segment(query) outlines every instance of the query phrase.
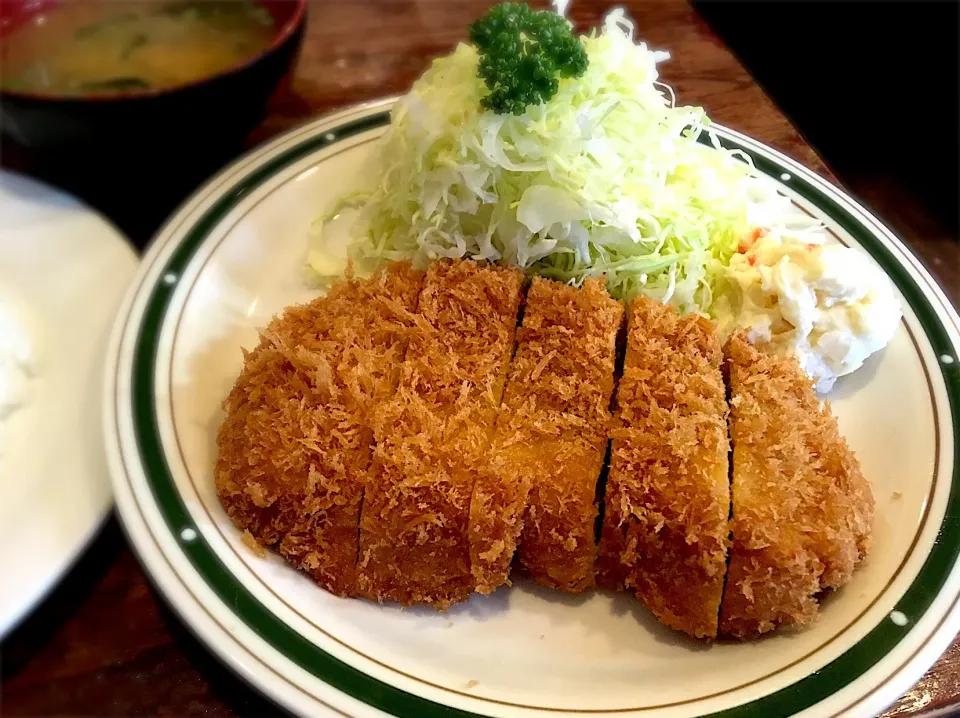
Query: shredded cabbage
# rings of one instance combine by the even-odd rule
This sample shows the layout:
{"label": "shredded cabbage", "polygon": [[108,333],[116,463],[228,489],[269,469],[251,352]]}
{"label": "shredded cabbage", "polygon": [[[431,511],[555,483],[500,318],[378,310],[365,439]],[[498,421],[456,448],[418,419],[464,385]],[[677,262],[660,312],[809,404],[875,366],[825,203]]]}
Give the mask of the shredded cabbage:
{"label": "shredded cabbage", "polygon": [[[601,31],[582,38],[590,64],[582,77],[562,80],[557,94],[547,103],[531,107],[522,115],[498,115],[480,107],[486,88],[477,74],[477,52],[463,43],[451,55],[438,59],[393,108],[391,125],[381,140],[370,176],[375,178],[365,190],[342,201],[321,223],[347,206],[359,209],[348,252],[358,270],[373,269],[385,260],[411,259],[418,267],[438,258],[477,258],[506,263],[545,276],[577,284],[591,276],[606,275],[609,292],[622,299],[641,294],[672,303],[682,312],[708,313],[718,276],[748,229],[752,168],[747,157],[696,141],[710,123],[701,107],[675,107],[672,90],[658,81],[657,64],[670,56],[633,41],[633,26],[619,8],[607,15]],[[329,264],[312,262],[317,273],[329,274]]]}

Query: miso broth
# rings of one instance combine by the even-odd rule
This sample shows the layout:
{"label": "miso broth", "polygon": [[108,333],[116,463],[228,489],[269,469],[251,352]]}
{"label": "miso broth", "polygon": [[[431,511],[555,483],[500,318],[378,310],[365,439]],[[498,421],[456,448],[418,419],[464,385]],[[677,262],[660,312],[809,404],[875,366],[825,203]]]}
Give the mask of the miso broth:
{"label": "miso broth", "polygon": [[274,35],[273,19],[264,7],[252,0],[104,0],[98,1],[68,0],[15,29],[3,39],[3,54],[0,66],[0,84],[7,89],[55,94],[121,93],[140,90],[161,89],[195,81],[228,69],[268,47]]}

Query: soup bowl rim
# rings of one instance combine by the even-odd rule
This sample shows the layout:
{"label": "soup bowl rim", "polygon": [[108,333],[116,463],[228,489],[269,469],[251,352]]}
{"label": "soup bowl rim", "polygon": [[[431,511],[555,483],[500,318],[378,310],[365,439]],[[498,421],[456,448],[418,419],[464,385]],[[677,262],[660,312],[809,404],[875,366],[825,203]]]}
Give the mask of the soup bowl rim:
{"label": "soup bowl rim", "polygon": [[[297,31],[304,21],[308,0],[283,0],[296,5],[290,18],[280,27],[274,29],[270,42],[265,48],[218,72],[203,75],[194,80],[164,87],[132,90],[120,92],[94,92],[79,94],[19,90],[0,87],[0,97],[44,102],[85,103],[93,102],[106,104],[126,102],[134,100],[149,99],[176,93],[194,88],[200,88],[213,81],[234,75],[254,66],[283,46]],[[252,0],[260,6],[268,4],[269,0]]]}

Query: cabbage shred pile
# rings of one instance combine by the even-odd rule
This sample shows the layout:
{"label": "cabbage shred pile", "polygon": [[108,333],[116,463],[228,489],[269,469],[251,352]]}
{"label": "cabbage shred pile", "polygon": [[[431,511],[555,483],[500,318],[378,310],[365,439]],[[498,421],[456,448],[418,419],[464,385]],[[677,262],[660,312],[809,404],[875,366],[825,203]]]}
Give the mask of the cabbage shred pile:
{"label": "cabbage shred pile", "polygon": [[580,39],[589,62],[580,77],[561,78],[555,95],[516,114],[498,114],[482,106],[489,91],[478,73],[478,52],[473,46],[461,43],[451,55],[438,59],[393,108],[391,125],[379,143],[368,189],[343,201],[330,216],[347,206],[358,208],[349,253],[359,271],[375,268],[384,261],[409,259],[421,267],[438,258],[476,258],[504,263],[577,285],[587,277],[604,275],[611,294],[624,300],[640,294],[672,303],[682,312],[709,313],[715,280],[747,230],[750,161],[725,150],[697,142],[710,123],[700,107],[674,107],[671,89],[658,82],[657,63],[669,57],[632,40],[633,26],[618,9],[606,17],[602,29]]}

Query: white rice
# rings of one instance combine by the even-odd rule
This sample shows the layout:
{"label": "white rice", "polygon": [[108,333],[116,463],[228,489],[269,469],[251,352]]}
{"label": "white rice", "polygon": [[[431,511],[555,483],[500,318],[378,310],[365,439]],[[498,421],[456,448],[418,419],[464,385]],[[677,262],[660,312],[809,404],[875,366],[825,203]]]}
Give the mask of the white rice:
{"label": "white rice", "polygon": [[23,320],[23,313],[17,310],[16,303],[8,300],[0,291],[0,455],[4,455],[6,427],[13,415],[29,401],[30,387],[34,376],[35,364],[35,357],[30,335]]}

